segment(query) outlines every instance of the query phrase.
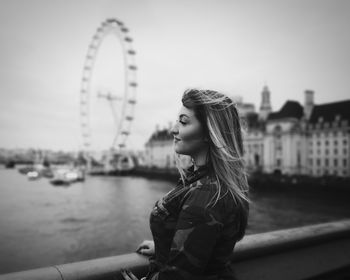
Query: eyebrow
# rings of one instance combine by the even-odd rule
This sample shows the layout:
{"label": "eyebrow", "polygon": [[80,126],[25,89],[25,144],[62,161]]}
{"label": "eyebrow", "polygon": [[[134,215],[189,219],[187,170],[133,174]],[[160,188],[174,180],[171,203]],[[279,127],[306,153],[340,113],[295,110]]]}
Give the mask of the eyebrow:
{"label": "eyebrow", "polygon": [[182,117],[187,117],[189,120],[190,117],[189,116],[185,114],[181,114],[179,117],[180,120]]}

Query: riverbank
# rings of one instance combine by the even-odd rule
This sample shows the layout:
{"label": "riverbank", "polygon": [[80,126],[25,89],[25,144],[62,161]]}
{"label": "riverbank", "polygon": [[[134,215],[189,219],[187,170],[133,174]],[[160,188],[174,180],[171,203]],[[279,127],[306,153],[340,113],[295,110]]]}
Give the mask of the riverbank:
{"label": "riverbank", "polygon": [[[253,190],[260,191],[258,190],[287,189],[302,189],[322,191],[331,191],[350,192],[350,177],[340,177],[332,176],[314,177],[303,175],[268,174],[257,172],[248,174],[249,184]],[[97,176],[130,176],[141,177],[151,179],[167,180],[171,183],[177,183],[180,177],[177,168],[163,168],[139,166],[131,170],[119,171],[110,172],[106,173],[102,171],[91,173],[88,175]],[[5,166],[0,165],[0,169],[5,169]]]}
{"label": "riverbank", "polygon": [[252,173],[249,177],[249,182],[251,186],[257,190],[276,189],[301,189],[316,191],[331,191],[350,192],[350,178],[345,178],[332,176],[316,177],[307,176],[301,175],[278,175],[272,174]]}
{"label": "riverbank", "polygon": [[144,177],[150,179],[156,179],[167,180],[173,183],[176,183],[180,177],[179,174],[178,170],[173,168],[161,168],[151,167],[153,168],[145,167],[141,167],[139,166],[132,170],[129,174],[129,175],[134,176],[139,176]]}
{"label": "riverbank", "polygon": [[[350,192],[350,178],[346,178],[331,176],[317,177],[313,177],[301,175],[281,175],[258,173],[252,173],[248,175],[248,180],[251,187],[256,190],[281,189],[299,189],[299,188],[311,190],[335,191]],[[138,167],[126,174],[127,176],[140,176],[151,179],[157,179],[168,180],[174,183],[178,181],[179,175],[177,169],[156,168],[142,167]]]}

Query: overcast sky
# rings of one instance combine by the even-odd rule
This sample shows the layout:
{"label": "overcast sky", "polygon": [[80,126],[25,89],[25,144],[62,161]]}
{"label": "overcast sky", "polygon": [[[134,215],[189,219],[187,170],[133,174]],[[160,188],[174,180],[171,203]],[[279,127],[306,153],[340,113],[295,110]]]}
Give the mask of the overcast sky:
{"label": "overcast sky", "polygon": [[[165,127],[176,118],[182,93],[187,88],[191,87],[215,89],[236,96],[242,96],[245,102],[253,103],[259,109],[262,89],[266,83],[270,90],[273,110],[277,110],[289,99],[304,103],[304,90],[311,89],[315,91],[315,103],[325,103],[349,99],[350,87],[349,77],[350,71],[350,1],[318,0],[263,1],[205,0],[145,0],[141,1],[129,0],[122,1],[102,0],[0,0],[0,148],[44,148],[68,150],[76,150],[82,147],[80,124],[80,91],[82,70],[89,43],[97,27],[107,18],[113,17],[122,20],[129,29],[137,55],[138,76],[137,105],[128,144],[129,148],[142,149],[157,125]],[[110,76],[122,69],[122,53],[118,38],[109,38],[102,42],[97,61],[101,60],[94,72],[97,77]],[[109,145],[113,137],[112,129],[101,125],[93,129],[95,145]],[[99,102],[100,109],[105,106],[106,115],[95,113],[90,118],[104,117],[107,124],[112,116],[106,100]],[[102,88],[113,91],[119,91],[95,81]]]}

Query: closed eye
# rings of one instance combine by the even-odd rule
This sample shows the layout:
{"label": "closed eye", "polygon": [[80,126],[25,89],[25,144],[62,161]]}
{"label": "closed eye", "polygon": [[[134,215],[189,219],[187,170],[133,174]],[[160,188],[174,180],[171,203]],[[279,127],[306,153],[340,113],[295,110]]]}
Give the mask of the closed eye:
{"label": "closed eye", "polygon": [[182,115],[179,117],[179,121],[178,119],[179,123],[181,123],[182,125],[186,125],[188,123],[186,119],[186,116]]}

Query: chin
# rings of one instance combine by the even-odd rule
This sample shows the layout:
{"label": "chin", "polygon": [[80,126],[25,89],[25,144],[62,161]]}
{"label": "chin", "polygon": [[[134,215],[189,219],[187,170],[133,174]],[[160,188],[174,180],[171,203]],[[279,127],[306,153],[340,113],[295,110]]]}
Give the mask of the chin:
{"label": "chin", "polygon": [[193,156],[193,154],[195,154],[198,149],[196,148],[199,148],[195,145],[190,144],[188,143],[184,143],[180,141],[181,142],[175,143],[174,147],[174,151],[179,154],[189,156]]}
{"label": "chin", "polygon": [[189,156],[191,157],[191,152],[190,154],[187,150],[183,149],[174,147],[176,148],[174,150],[177,154]]}
{"label": "chin", "polygon": [[183,154],[181,155],[186,154],[181,150],[183,149],[176,148],[175,146],[174,151],[178,154]]}
{"label": "chin", "polygon": [[174,151],[178,154],[186,155],[185,154],[187,153],[184,153],[184,149],[182,149],[180,145],[178,144],[180,143],[175,143],[174,147]]}

